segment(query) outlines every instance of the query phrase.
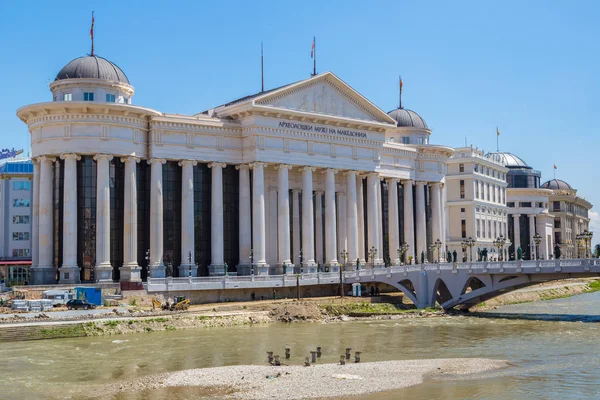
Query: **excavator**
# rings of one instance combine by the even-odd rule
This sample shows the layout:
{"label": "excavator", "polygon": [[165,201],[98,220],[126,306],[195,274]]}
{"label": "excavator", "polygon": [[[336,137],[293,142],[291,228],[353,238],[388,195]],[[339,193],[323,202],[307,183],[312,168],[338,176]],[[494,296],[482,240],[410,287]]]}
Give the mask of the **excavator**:
{"label": "excavator", "polygon": [[171,305],[168,301],[164,304],[161,304],[156,298],[152,298],[153,309],[161,309],[167,311],[177,311],[188,310],[190,303],[189,299],[186,299],[185,296],[177,296]]}

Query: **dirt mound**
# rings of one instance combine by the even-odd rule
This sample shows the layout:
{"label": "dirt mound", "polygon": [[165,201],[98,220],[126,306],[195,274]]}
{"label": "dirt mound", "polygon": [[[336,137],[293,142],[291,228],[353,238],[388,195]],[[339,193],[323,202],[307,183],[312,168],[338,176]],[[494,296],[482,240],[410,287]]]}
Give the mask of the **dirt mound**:
{"label": "dirt mound", "polygon": [[276,304],[272,306],[269,315],[275,320],[281,322],[312,321],[320,321],[325,317],[319,305],[313,302],[294,302],[292,303]]}

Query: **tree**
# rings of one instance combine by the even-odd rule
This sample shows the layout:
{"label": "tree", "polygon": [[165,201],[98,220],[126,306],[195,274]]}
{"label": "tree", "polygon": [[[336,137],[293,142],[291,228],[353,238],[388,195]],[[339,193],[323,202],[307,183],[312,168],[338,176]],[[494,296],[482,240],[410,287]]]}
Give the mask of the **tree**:
{"label": "tree", "polygon": [[596,258],[600,258],[600,244],[596,244],[595,246],[594,253],[594,257]]}

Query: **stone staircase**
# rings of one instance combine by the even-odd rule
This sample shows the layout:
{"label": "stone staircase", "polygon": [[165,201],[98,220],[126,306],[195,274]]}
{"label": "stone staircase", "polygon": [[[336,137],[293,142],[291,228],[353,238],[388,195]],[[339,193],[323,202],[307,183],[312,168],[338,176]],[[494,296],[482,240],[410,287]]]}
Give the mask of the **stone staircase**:
{"label": "stone staircase", "polygon": [[33,325],[11,326],[4,326],[0,325],[0,343],[18,341],[36,340],[71,337],[79,337],[86,336],[86,334],[82,323],[75,323],[73,324]]}

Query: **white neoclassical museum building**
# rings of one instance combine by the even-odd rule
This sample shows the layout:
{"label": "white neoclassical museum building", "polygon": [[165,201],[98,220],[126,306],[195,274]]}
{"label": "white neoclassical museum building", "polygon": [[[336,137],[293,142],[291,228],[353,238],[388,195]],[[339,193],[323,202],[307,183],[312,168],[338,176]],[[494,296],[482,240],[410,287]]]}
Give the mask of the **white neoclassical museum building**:
{"label": "white neoclassical museum building", "polygon": [[99,281],[138,282],[147,277],[233,274],[279,274],[297,271],[336,270],[341,263],[348,268],[396,265],[402,262],[443,259],[446,239],[445,194],[444,183],[447,161],[455,151],[449,147],[430,144],[431,131],[419,114],[401,107],[386,114],[330,71],[282,87],[248,96],[194,115],[172,115],[133,104],[134,89],[124,72],[111,61],[93,55],[76,58],[61,69],[50,86],[52,101],[23,106],[16,113],[29,127],[34,165],[32,247],[32,283]]}

